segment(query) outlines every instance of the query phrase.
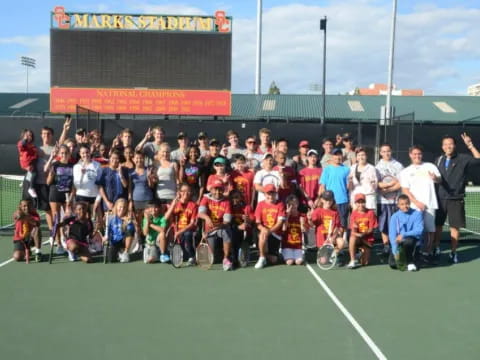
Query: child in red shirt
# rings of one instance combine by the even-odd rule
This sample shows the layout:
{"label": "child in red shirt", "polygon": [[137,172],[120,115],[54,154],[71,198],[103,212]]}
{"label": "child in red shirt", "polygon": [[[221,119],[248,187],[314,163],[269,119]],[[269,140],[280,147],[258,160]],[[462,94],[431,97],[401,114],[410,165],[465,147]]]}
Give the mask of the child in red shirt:
{"label": "child in red shirt", "polygon": [[213,163],[215,172],[216,173],[209,176],[207,182],[207,191],[210,192],[212,188],[214,183],[218,180],[222,181],[223,192],[223,196],[228,197],[229,193],[233,189],[233,185],[232,180],[230,174],[226,173],[226,162],[225,158],[221,157],[216,157]]}
{"label": "child in red shirt", "polygon": [[249,245],[251,241],[252,233],[252,225],[255,219],[253,211],[250,205],[245,202],[242,194],[239,190],[235,189],[230,193],[230,197],[232,216],[232,242],[234,263],[238,262],[241,267],[246,267],[248,259],[241,256],[240,251],[242,243],[246,242]]}
{"label": "child in red shirt", "polygon": [[276,164],[272,169],[278,171],[281,176],[283,173],[285,183],[285,187],[279,189],[278,194],[280,201],[285,202],[288,196],[294,194],[296,190],[297,186],[297,175],[293,167],[286,165],[286,154],[282,152],[278,151],[275,155]]}
{"label": "child in red shirt", "polygon": [[307,166],[300,170],[299,175],[299,186],[302,193],[304,197],[302,202],[307,205],[310,209],[314,209],[314,204],[318,194],[319,190],[319,180],[321,176],[322,172],[322,168],[317,166],[318,160],[318,155],[317,151],[312,149],[308,151],[307,156]]}
{"label": "child in red shirt", "polygon": [[299,203],[298,198],[294,195],[289,195],[286,200],[286,204],[287,208],[286,213],[286,220],[283,226],[283,232],[284,230],[282,245],[282,255],[287,265],[292,265],[294,264],[299,265],[303,264],[302,234],[304,231],[304,225],[305,219],[299,211]]}
{"label": "child in red shirt", "polygon": [[183,249],[184,259],[188,265],[193,265],[195,261],[194,234],[195,228],[196,230],[198,208],[197,204],[191,200],[193,193],[192,188],[188,183],[183,183],[180,187],[177,196],[170,205],[165,215],[166,220],[173,224],[175,231],[175,236],[180,238],[181,244]]}
{"label": "child in red shirt", "polygon": [[345,243],[342,236],[344,231],[341,225],[340,216],[336,209],[333,192],[326,190],[321,196],[317,203],[319,206],[309,215],[310,221],[316,228],[316,241],[317,247],[323,246],[324,242],[328,240],[335,246],[335,250],[338,252],[343,249]]}
{"label": "child in red shirt", "polygon": [[247,168],[246,160],[244,155],[238,154],[235,161],[235,170],[231,174],[231,179],[233,184],[233,188],[241,192],[242,193],[245,204],[252,206],[254,191],[255,191],[253,185],[254,173]]}
{"label": "child in red shirt", "polygon": [[282,227],[285,220],[285,208],[282,202],[276,201],[277,190],[274,184],[268,184],[263,187],[265,196],[265,200],[261,201],[257,206],[255,213],[256,224],[259,231],[258,239],[259,257],[254,269],[262,269],[266,264],[266,256],[269,260],[274,265],[278,260],[278,253],[282,236]]}
{"label": "child in red shirt", "polygon": [[40,249],[41,245],[39,236],[40,218],[36,210],[32,208],[30,201],[26,200],[20,201],[18,209],[14,214],[15,227],[13,239],[14,248],[13,257],[16,261],[26,260],[27,249],[29,253],[33,241],[35,256],[40,258]]}
{"label": "child in red shirt", "polygon": [[36,173],[35,168],[36,162],[38,158],[38,152],[37,148],[34,143],[34,136],[32,131],[28,129],[24,129],[21,134],[21,137],[17,144],[17,147],[19,155],[19,162],[22,169],[26,171],[25,179],[28,183],[28,194],[33,198],[37,197],[36,191],[33,189]]}
{"label": "child in red shirt", "polygon": [[[356,209],[352,211],[350,218],[350,227],[351,231],[349,245],[350,263],[346,266],[351,269],[358,267],[360,265],[368,265],[372,246],[374,241],[373,230],[378,226],[376,217],[373,210],[370,209],[366,210],[366,204],[365,195],[361,193],[356,193],[354,200]],[[357,248],[359,248],[362,254],[360,259],[361,263],[358,262],[355,258]]]}

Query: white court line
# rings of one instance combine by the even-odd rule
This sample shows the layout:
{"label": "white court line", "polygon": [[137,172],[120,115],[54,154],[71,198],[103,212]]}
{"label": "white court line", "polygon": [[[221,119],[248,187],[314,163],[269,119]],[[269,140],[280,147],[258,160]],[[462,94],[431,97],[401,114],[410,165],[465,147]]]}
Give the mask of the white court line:
{"label": "white court line", "polygon": [[387,360],[386,356],[382,352],[366,332],[345,307],[327,285],[313,269],[310,264],[305,265],[309,271],[317,281],[330,298],[343,314],[362,338],[379,360]]}
{"label": "white court line", "polygon": [[[0,268],[14,261],[14,258],[13,257],[1,263],[0,264]],[[49,241],[47,240],[42,243],[42,245],[49,244]]]}

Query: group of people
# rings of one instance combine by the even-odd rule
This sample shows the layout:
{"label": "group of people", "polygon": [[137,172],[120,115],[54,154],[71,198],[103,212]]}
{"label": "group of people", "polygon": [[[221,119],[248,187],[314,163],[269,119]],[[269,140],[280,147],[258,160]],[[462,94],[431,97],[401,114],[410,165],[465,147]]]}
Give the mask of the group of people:
{"label": "group of people", "polygon": [[414,146],[409,149],[411,164],[405,167],[392,157],[392,147],[385,143],[380,148],[380,158],[376,165],[369,164],[366,148],[354,145],[350,134],[339,135],[336,139],[323,138],[321,152],[312,148],[307,140],[300,141],[297,154],[290,158],[288,139],[272,140],[270,130],[266,128],[246,138],[243,147],[237,133],[231,129],[226,135],[226,143],[201,132],[192,140],[183,130],[177,134],[177,146],[172,150],[161,127],[150,128],[138,144],[133,144],[133,132],[124,128],[109,147],[104,143],[100,132],[77,129],[74,138],[68,138],[71,122],[70,115],[66,117],[62,133],[56,143],[52,128],[41,128],[41,145],[36,145],[33,132],[25,128],[18,144],[20,166],[26,171],[23,199],[15,213],[14,259],[22,261],[30,248],[37,256],[41,251],[40,219],[37,210],[44,210],[49,228],[56,226],[60,228],[55,239],[57,255],[67,252],[70,260],[92,261],[91,239],[96,231],[103,233],[110,246],[108,256],[111,261],[129,262],[132,251],[143,251],[145,263],[170,262],[167,243],[172,236],[181,242],[185,264],[195,264],[195,247],[198,241],[208,241],[212,248],[221,248],[223,270],[230,270],[241,264],[238,254],[242,243],[246,241],[257,247],[259,254],[255,269],[283,261],[288,265],[303,264],[306,234],[314,233],[314,246],[320,247],[326,242],[332,243],[338,252],[348,256],[347,267],[352,268],[368,264],[375,230],[380,232],[385,252],[398,260],[401,254],[405,256],[408,270],[416,270],[414,251],[419,249],[427,261],[438,256],[441,231],[447,217],[450,228],[451,246],[450,260],[455,264],[458,260],[456,251],[460,228],[465,226],[464,202],[467,168],[480,162],[480,154],[467,134],[460,135],[472,155],[457,154],[455,137],[445,136],[442,140],[442,155],[433,163],[423,162],[421,146]]}

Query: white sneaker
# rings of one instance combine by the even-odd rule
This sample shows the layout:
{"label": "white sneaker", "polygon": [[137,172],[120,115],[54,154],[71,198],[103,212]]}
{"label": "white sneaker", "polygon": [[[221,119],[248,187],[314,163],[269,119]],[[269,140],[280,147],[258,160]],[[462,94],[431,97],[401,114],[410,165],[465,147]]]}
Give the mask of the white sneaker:
{"label": "white sneaker", "polygon": [[407,270],[410,271],[417,271],[417,269],[416,265],[412,263],[413,264],[408,264],[407,266]]}
{"label": "white sneaker", "polygon": [[51,247],[54,241],[53,237],[50,236],[48,240],[48,243]]}
{"label": "white sneaker", "polygon": [[127,251],[125,251],[119,254],[119,259],[121,263],[128,263],[129,261],[129,255]]}
{"label": "white sneaker", "polygon": [[32,250],[33,250],[33,254],[34,254],[36,255],[41,254],[41,250],[39,248],[35,247],[33,247]]}
{"label": "white sneaker", "polygon": [[74,262],[78,260],[76,255],[72,252],[68,250],[67,249],[68,255],[68,257],[69,261]]}
{"label": "white sneaker", "polygon": [[195,265],[195,258],[192,257],[188,259],[187,264],[188,266],[192,266]]}
{"label": "white sneaker", "polygon": [[35,198],[37,198],[37,194],[35,190],[33,188],[29,188],[27,191],[30,196],[30,197]]}
{"label": "white sneaker", "polygon": [[259,257],[257,262],[254,267],[256,269],[263,269],[261,268],[265,267],[266,263],[266,258],[264,257]]}
{"label": "white sneaker", "polygon": [[63,247],[64,246],[57,246],[56,253],[58,255],[65,255],[66,251]]}
{"label": "white sneaker", "polygon": [[354,269],[360,266],[359,262],[357,260],[353,260],[348,263],[347,268],[352,269]]}

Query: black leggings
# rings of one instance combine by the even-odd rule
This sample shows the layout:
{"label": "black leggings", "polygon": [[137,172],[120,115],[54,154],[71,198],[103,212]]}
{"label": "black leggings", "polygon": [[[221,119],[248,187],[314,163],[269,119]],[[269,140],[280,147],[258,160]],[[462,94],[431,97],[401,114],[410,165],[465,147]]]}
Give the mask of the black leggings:
{"label": "black leggings", "polygon": [[417,241],[417,239],[413,237],[406,237],[405,239],[404,237],[402,244],[399,246],[403,246],[405,250],[406,261],[408,265],[409,264],[414,263],[414,252]]}

